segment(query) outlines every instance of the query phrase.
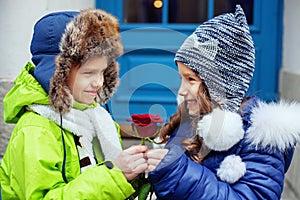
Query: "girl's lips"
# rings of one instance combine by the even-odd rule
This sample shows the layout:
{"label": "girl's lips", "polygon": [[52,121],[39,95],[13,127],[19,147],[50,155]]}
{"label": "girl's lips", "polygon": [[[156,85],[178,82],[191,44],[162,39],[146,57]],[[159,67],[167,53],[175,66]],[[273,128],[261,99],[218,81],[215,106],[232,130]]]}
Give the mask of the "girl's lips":
{"label": "girl's lips", "polygon": [[188,103],[196,103],[196,100],[194,99],[190,99],[188,100],[184,100]]}
{"label": "girl's lips", "polygon": [[196,100],[186,100],[187,106],[188,107],[195,106],[197,102]]}

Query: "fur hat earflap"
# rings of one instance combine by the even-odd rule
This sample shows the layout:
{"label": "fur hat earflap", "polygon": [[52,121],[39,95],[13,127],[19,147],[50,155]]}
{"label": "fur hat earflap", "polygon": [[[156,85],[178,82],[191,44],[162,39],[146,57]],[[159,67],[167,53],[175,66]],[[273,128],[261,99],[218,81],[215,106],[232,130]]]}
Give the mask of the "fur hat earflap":
{"label": "fur hat earflap", "polygon": [[123,54],[123,50],[120,37],[118,20],[110,14],[100,9],[87,9],[82,11],[68,24],[67,24],[65,32],[61,39],[60,46],[60,53],[56,58],[56,70],[50,84],[49,96],[50,100],[50,105],[59,113],[63,114],[69,111],[73,105],[73,98],[69,89],[66,83],[66,81],[72,69],[85,63],[90,58],[97,56],[106,56],[108,59],[108,66],[104,72],[104,82],[102,88],[99,88],[97,101],[103,104],[113,95],[119,82],[118,76],[119,74],[119,67],[116,59]]}

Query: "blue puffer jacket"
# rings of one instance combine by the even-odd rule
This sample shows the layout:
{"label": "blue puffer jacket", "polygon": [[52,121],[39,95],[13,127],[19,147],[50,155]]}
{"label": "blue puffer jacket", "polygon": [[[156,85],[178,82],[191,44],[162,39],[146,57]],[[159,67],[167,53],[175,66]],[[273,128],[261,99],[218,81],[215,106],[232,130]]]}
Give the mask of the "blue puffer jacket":
{"label": "blue puffer jacket", "polygon": [[[294,104],[280,103],[265,104],[254,97],[248,101],[239,114],[242,116],[242,135],[237,134],[236,124],[233,116],[225,114],[221,134],[216,137],[212,137],[207,134],[200,134],[204,139],[205,143],[211,150],[201,165],[191,160],[183,151],[179,142],[184,138],[189,137],[192,129],[189,122],[182,124],[178,130],[174,133],[166,146],[170,151],[153,172],[149,173],[149,178],[154,187],[158,199],[188,199],[223,200],[228,199],[232,200],[237,199],[280,199],[283,188],[284,180],[284,175],[288,168],[291,162],[295,145],[300,139],[300,126],[297,121],[300,113],[300,105]],[[220,120],[211,120],[211,125],[215,122]],[[201,121],[208,120],[204,117]],[[210,131],[215,127],[211,126]],[[199,126],[204,124],[199,122]]]}

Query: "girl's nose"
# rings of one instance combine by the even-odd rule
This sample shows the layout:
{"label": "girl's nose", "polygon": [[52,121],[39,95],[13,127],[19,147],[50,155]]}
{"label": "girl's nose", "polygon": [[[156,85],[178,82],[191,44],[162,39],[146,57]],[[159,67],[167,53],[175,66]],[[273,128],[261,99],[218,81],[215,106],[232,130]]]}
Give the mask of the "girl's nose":
{"label": "girl's nose", "polygon": [[181,81],[181,83],[180,87],[178,91],[178,94],[181,96],[185,96],[187,93],[187,84],[183,81]]}

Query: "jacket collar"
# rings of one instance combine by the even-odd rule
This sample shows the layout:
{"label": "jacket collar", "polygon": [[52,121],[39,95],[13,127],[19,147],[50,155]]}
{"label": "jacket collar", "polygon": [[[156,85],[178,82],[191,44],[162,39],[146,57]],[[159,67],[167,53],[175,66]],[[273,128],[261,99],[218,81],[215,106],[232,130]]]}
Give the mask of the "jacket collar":
{"label": "jacket collar", "polygon": [[10,123],[17,123],[20,117],[25,111],[24,107],[36,103],[45,105],[49,104],[48,96],[47,94],[35,78],[31,74],[35,67],[31,62],[28,62],[23,68],[20,74],[16,77],[13,88],[6,94],[3,100],[4,110],[4,118],[5,122]]}
{"label": "jacket collar", "polygon": [[98,104],[95,108],[87,109],[83,110],[83,111],[72,108],[69,112],[62,116],[58,113],[53,110],[49,105],[42,105],[34,104],[28,106],[31,110],[52,121],[63,128],[71,132],[75,135],[79,137],[79,141],[82,147],[79,152],[80,158],[89,157],[91,162],[94,158],[93,145],[94,138],[96,138],[100,144],[103,155],[106,160],[113,160],[121,153],[122,149],[119,138],[117,130],[115,124],[110,115],[107,111]]}

